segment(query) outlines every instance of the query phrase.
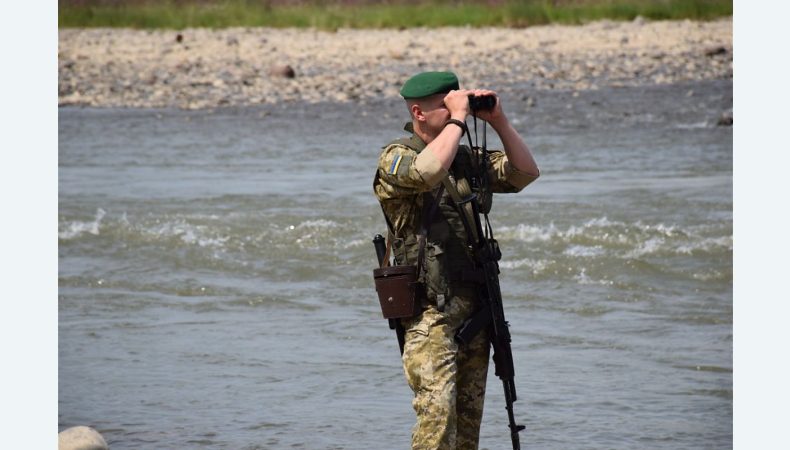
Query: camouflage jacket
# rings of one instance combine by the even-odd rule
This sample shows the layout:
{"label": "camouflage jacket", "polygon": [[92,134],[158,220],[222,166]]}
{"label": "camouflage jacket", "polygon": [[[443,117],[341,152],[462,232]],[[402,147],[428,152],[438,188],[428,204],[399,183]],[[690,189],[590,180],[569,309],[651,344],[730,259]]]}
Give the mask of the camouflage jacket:
{"label": "camouflage jacket", "polygon": [[[379,157],[373,188],[391,227],[395,238],[392,244],[396,264],[416,264],[417,246],[417,235],[421,228],[424,198],[423,193],[430,192],[435,196],[443,178],[449,175],[453,177],[462,196],[470,194],[469,170],[472,150],[461,144],[449,172],[445,170],[432,152],[422,152],[427,145],[415,133],[407,140],[397,140],[384,147]],[[429,296],[442,293],[456,276],[452,274],[472,265],[466,244],[467,235],[459,215],[448,194],[444,192],[429,230],[425,264]],[[487,174],[489,190],[494,193],[517,193],[537,178],[510,165],[503,151],[489,151],[487,155]],[[405,129],[411,131],[410,122]]]}

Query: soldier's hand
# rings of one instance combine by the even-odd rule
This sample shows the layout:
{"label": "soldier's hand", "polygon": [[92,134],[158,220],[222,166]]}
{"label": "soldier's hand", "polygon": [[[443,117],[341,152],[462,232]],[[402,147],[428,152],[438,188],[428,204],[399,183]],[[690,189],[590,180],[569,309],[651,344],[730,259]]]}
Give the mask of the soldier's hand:
{"label": "soldier's hand", "polygon": [[477,89],[469,91],[473,96],[493,96],[496,100],[496,105],[490,110],[484,110],[476,111],[476,115],[477,117],[490,123],[500,121],[505,119],[500,100],[496,92],[491,90]]}
{"label": "soldier's hand", "polygon": [[470,111],[468,97],[473,91],[468,90],[451,90],[444,98],[444,105],[450,113],[451,118],[463,121],[466,118]]}

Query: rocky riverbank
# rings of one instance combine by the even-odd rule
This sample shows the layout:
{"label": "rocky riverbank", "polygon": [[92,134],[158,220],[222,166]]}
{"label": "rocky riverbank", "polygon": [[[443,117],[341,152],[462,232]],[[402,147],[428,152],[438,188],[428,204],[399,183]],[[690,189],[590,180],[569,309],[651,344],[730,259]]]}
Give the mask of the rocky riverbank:
{"label": "rocky riverbank", "polygon": [[638,18],[632,22],[602,21],[580,26],[544,26],[521,29],[489,28],[454,28],[390,30],[338,30],[334,32],[298,29],[242,28],[215,30],[203,29],[144,31],[125,29],[59,29],[58,76],[59,105],[80,105],[106,107],[173,107],[195,109],[222,106],[299,101],[363,102],[377,97],[396,97],[403,81],[417,71],[454,69],[464,87],[491,87],[495,89],[523,91],[525,100],[530,91],[553,89],[587,90],[607,86],[658,84],[707,79],[733,78],[732,18],[709,22],[675,21],[650,22]]}

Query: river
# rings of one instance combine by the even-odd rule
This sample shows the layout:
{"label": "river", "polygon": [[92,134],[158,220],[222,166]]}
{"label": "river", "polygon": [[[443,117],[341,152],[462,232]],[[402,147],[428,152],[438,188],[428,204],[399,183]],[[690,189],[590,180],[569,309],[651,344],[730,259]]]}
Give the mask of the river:
{"label": "river", "polygon": [[[115,450],[147,448],[334,449],[407,448],[414,417],[395,339],[380,315],[372,280],[375,253],[370,239],[386,227],[370,187],[380,146],[401,135],[407,111],[400,100],[358,104],[304,103],[195,111],[64,107],[59,109],[59,331],[59,430],[76,425],[94,426]],[[732,446],[733,393],[732,128],[717,126],[718,115],[732,106],[732,80],[654,86],[532,93],[534,105],[517,85],[501,91],[507,113],[532,149],[543,176],[519,194],[495,197],[491,223],[503,250],[501,285],[511,331],[519,400],[514,404],[524,449],[631,449],[728,448]],[[502,388],[491,367],[480,448],[510,449]],[[489,147],[499,144],[489,128]]]}

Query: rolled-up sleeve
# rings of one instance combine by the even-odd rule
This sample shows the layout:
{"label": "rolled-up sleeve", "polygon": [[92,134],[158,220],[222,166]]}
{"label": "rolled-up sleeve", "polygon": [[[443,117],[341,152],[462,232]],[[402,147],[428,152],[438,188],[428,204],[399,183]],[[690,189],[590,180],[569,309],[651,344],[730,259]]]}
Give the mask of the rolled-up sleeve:
{"label": "rolled-up sleeve", "polygon": [[415,163],[415,168],[427,185],[428,189],[431,189],[435,186],[449,173],[443,168],[441,163],[438,158],[434,155],[432,151],[425,149],[417,157]]}
{"label": "rolled-up sleeve", "polygon": [[538,176],[524,172],[513,166],[508,160],[504,152],[500,151],[492,151],[488,153],[489,165],[489,169],[488,173],[492,191],[496,193],[513,193],[518,192],[538,178]]}
{"label": "rolled-up sleeve", "polygon": [[440,182],[447,172],[436,157],[429,151],[423,151],[419,153],[403,145],[394,144],[385,148],[380,155],[378,165],[378,181],[375,187],[376,193],[380,200],[409,196],[430,190]]}

